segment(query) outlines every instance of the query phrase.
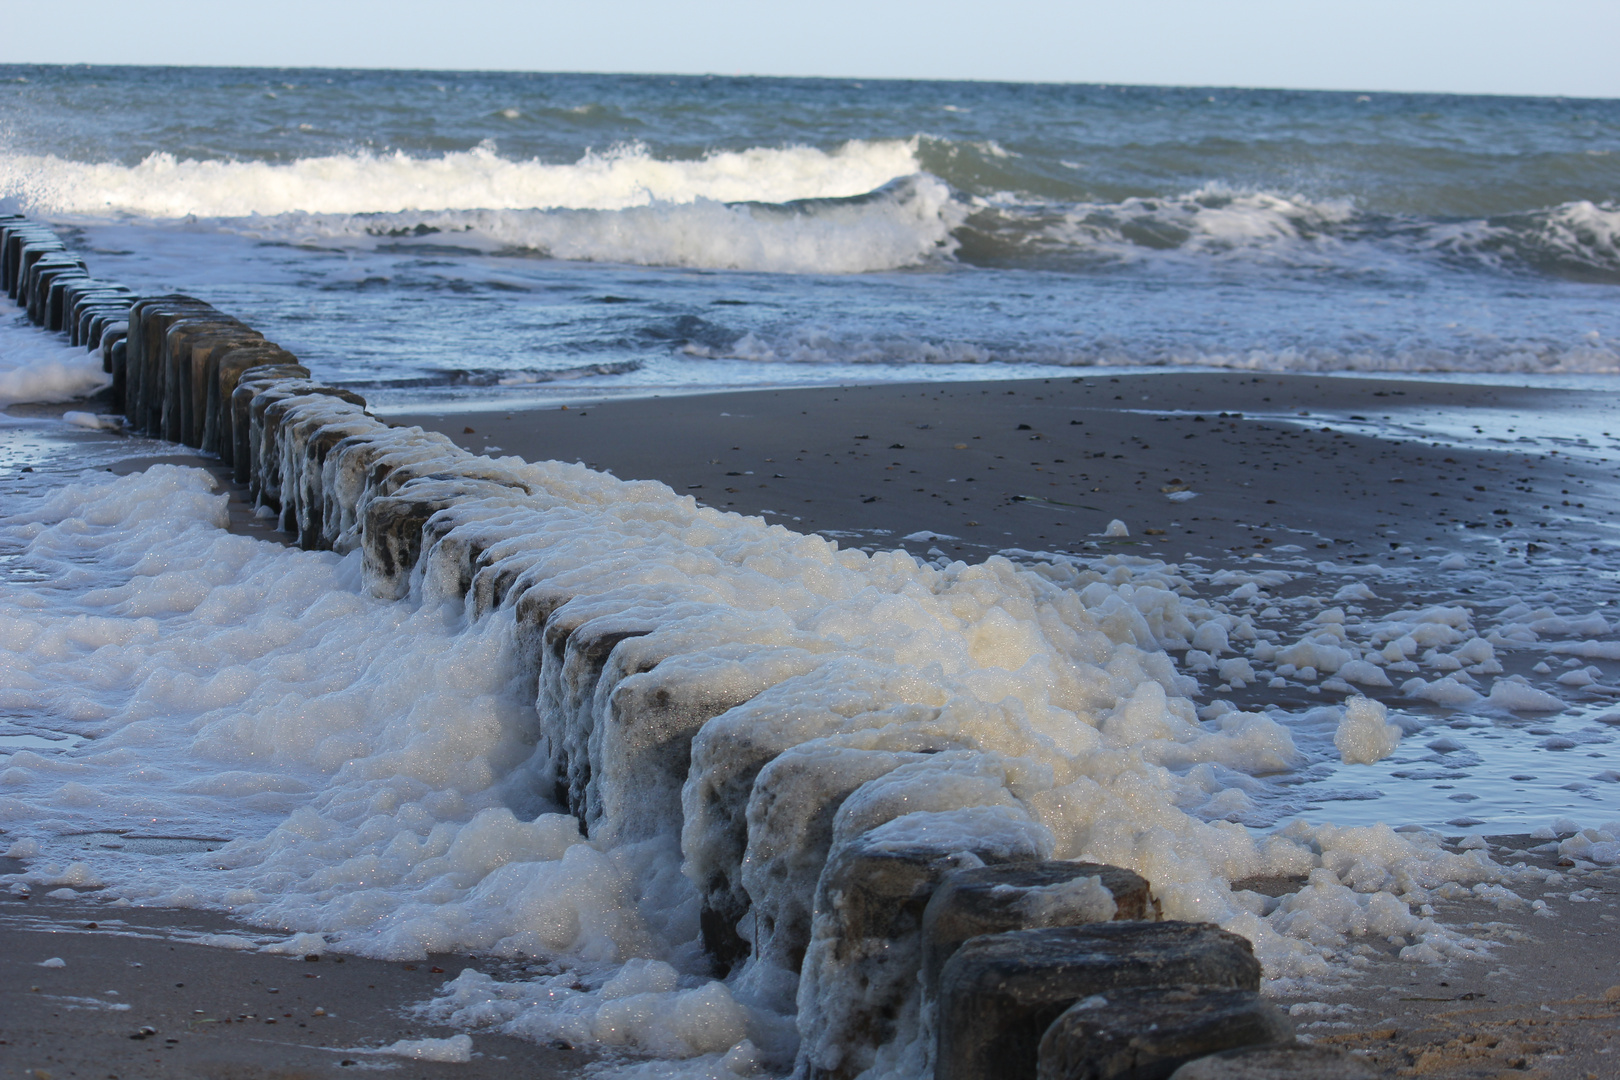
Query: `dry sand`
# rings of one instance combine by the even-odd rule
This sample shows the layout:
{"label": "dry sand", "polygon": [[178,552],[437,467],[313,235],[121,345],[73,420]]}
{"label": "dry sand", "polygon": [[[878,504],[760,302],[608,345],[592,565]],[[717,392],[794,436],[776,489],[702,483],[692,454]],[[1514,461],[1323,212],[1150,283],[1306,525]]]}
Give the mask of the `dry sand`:
{"label": "dry sand", "polygon": [[[659,479],[710,504],[867,547],[935,548],[970,561],[1005,548],[1266,560],[1267,549],[1296,544],[1321,560],[1397,562],[1439,549],[1465,549],[1484,559],[1597,545],[1614,541],[1620,505],[1613,467],[1590,454],[1572,459],[1547,440],[1470,450],[1324,429],[1320,413],[1402,422],[1527,409],[1567,417],[1571,436],[1620,431],[1619,396],[1424,383],[1279,376],[1164,375],[1047,381],[773,391],[576,404],[566,409],[442,411],[389,418],[443,430],[472,451],[583,461],[623,477]],[[407,1009],[465,966],[497,970],[488,959],[437,957],[411,966],[360,960],[315,963],[186,943],[186,935],[237,929],[224,915],[109,908],[90,893],[75,901],[0,901],[0,1077],[317,1077],[395,1063],[408,1076],[578,1075],[582,1053],[478,1033],[472,1063],[435,1065],[349,1052],[449,1032],[412,1021]],[[1592,870],[1548,897],[1550,917],[1468,901],[1439,905],[1443,920],[1500,942],[1491,963],[1402,964],[1389,946],[1352,983],[1303,1005],[1295,1019],[1304,1035],[1364,1052],[1383,1074],[1434,1077],[1620,1077],[1611,1048],[1620,1027],[1620,873]],[[166,445],[90,431],[51,435],[120,473],[161,461],[205,464]],[[279,540],[238,500],[232,530]],[[1526,838],[1507,838],[1499,858],[1548,861]],[[72,474],[73,457],[31,451],[43,470]],[[1098,536],[1114,517],[1132,527],[1129,540]],[[1576,888],[1594,890],[1588,903],[1568,899]],[[1198,493],[1186,502],[1169,500],[1178,488]]]}

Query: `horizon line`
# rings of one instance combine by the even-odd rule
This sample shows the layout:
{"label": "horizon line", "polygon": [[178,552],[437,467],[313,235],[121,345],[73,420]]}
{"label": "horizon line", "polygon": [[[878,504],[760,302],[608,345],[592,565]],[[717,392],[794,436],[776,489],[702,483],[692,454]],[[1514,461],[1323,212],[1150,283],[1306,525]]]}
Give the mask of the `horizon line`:
{"label": "horizon line", "polygon": [[451,67],[412,68],[387,65],[130,63],[78,61],[20,61],[0,59],[0,68],[93,68],[275,71],[375,72],[460,75],[538,75],[694,79],[733,79],[905,83],[970,83],[987,85],[1076,87],[1205,91],[1253,91],[1289,93],[1508,98],[1596,102],[1620,100],[1620,94],[1601,96],[1561,93],[1520,93],[1495,91],[1435,90],[1281,86],[1229,83],[1167,83],[970,77],[773,74],[750,72],[598,71],[594,70]]}

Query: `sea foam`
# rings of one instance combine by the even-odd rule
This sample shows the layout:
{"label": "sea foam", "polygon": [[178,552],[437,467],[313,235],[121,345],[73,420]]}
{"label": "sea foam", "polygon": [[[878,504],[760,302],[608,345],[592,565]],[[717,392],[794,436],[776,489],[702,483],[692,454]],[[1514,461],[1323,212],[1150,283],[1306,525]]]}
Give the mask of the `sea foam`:
{"label": "sea foam", "polygon": [[0,407],[22,402],[49,403],[69,401],[89,394],[110,384],[111,378],[103,372],[99,356],[64,344],[60,339],[42,334],[18,317],[0,319]]}

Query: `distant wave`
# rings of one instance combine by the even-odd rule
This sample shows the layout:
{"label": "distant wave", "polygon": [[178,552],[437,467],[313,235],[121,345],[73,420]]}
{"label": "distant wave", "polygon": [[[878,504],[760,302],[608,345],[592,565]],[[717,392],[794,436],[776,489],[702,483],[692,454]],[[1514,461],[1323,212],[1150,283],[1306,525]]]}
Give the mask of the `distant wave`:
{"label": "distant wave", "polygon": [[831,152],[800,146],[719,152],[694,160],[660,160],[642,146],[623,147],[566,164],[504,159],[491,146],[429,158],[361,154],[308,158],[285,164],[247,161],[187,160],[157,152],[136,165],[76,162],[53,156],[0,155],[0,197],[15,197],[33,213],[100,216],[123,214],[152,219],[272,216],[297,212],[317,214],[397,213],[407,211],[533,209],[618,210],[661,203],[680,204],[699,201],[782,203],[796,200],[856,196],[918,171],[914,141],[851,141]]}
{"label": "distant wave", "polygon": [[785,203],[724,203],[706,197],[683,203],[664,202],[618,210],[573,209],[412,212],[383,215],[284,215],[276,219],[235,220],[227,226],[260,238],[307,244],[386,240],[456,244],[491,250],[520,249],[568,260],[790,273],[857,273],[910,267],[951,254],[957,246],[952,234],[967,214],[944,183],[930,176],[903,178],[852,198],[803,199]]}
{"label": "distant wave", "polygon": [[991,142],[952,142],[921,135],[905,140],[850,140],[831,150],[796,146],[723,151],[692,159],[666,160],[635,144],[561,163],[503,158],[490,146],[433,157],[357,154],[307,158],[289,163],[186,160],[158,153],[133,166],[0,153],[0,194],[32,212],[69,217],[199,221],[276,242],[307,244],[444,243],[490,253],[510,248],[568,260],[791,273],[847,273],[900,269],[951,256],[971,265],[1085,272],[1128,266],[1255,266],[1351,274],[1405,272],[1420,263],[1620,284],[1620,203],[1580,200],[1488,217],[1430,217],[1369,212],[1354,199],[1210,184],[1185,192],[1098,201],[1040,179],[1038,165]]}
{"label": "distant wave", "polygon": [[1282,192],[1237,190],[1214,184],[1180,195],[1066,204],[1028,202],[1009,197],[973,199],[971,213],[959,234],[961,259],[980,265],[1035,265],[1055,269],[1081,269],[1161,261],[1271,264],[1279,267],[1356,273],[1390,269],[1408,261],[1437,259],[1474,269],[1539,273],[1620,285],[1620,205],[1582,200],[1491,218],[1438,220],[1364,213],[1351,199],[1314,199]]}

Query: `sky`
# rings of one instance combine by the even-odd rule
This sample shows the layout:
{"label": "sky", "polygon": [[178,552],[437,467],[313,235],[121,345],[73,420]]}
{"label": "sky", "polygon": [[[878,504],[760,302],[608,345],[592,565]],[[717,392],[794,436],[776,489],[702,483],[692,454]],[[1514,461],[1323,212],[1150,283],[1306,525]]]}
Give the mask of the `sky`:
{"label": "sky", "polygon": [[1620,97],[1620,68],[1612,54],[1620,35],[1620,2],[1608,0],[1117,0],[819,0],[812,4],[762,0],[575,0],[259,0],[253,4],[197,0],[74,0],[70,5],[0,0],[0,62],[353,67],[835,76],[1419,91]]}

